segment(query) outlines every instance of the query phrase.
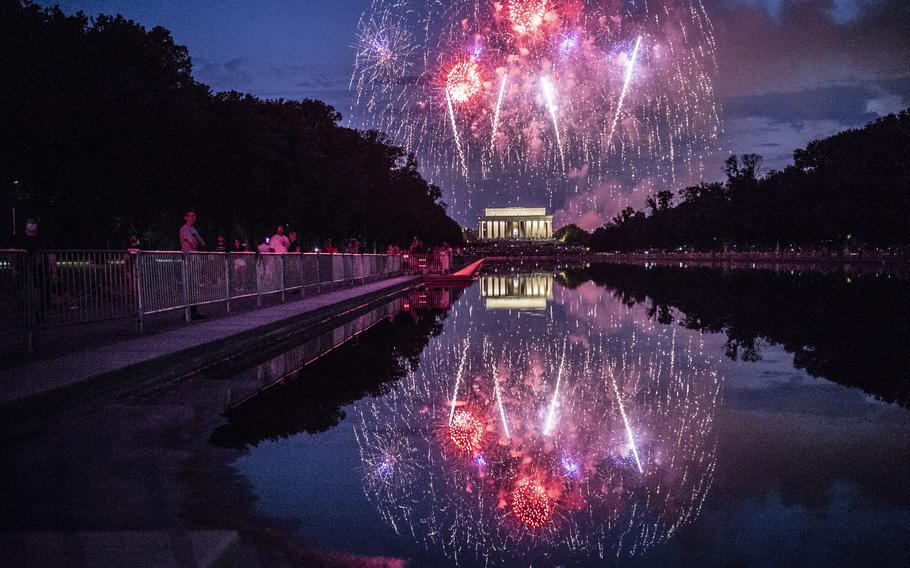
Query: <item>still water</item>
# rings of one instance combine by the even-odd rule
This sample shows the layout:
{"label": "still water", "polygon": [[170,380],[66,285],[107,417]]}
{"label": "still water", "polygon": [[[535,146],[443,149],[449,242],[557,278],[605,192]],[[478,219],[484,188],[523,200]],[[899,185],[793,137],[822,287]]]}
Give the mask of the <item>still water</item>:
{"label": "still water", "polygon": [[[476,284],[464,290],[426,290],[400,300],[353,340],[235,407],[212,438],[213,444],[249,450],[233,464],[251,484],[261,514],[293,521],[313,547],[348,555],[401,559],[411,566],[462,566],[905,565],[910,559],[906,535],[910,533],[910,378],[907,281],[892,275],[599,265],[572,269],[489,266]],[[283,375],[288,355],[263,365],[273,375]]]}

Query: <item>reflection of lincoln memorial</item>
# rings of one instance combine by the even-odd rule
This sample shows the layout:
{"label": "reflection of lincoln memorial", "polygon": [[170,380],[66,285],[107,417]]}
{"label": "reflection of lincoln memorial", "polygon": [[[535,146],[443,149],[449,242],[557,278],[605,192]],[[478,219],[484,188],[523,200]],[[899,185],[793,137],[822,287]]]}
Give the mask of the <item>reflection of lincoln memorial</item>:
{"label": "reflection of lincoln memorial", "polygon": [[522,239],[533,239],[537,240],[552,239],[553,232],[552,225],[552,215],[547,215],[545,208],[506,207],[508,208],[486,208],[479,222],[479,238],[485,240]]}
{"label": "reflection of lincoln memorial", "polygon": [[481,297],[485,298],[486,309],[546,309],[547,301],[553,298],[553,274],[509,275],[487,274],[479,278],[480,291]]}

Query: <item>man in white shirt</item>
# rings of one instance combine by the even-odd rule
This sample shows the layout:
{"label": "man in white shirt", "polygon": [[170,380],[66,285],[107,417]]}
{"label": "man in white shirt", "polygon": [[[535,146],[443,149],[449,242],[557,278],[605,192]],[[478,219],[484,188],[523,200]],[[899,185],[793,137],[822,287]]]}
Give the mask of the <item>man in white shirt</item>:
{"label": "man in white shirt", "polygon": [[[185,223],[179,230],[180,243],[182,252],[187,253],[199,251],[204,248],[205,242],[198,233],[194,226],[196,219],[196,214],[194,210],[187,210],[184,217]],[[190,305],[189,319],[196,320],[207,319],[204,315],[198,312],[196,305]]]}
{"label": "man in white shirt", "polygon": [[276,232],[269,241],[270,248],[274,251],[273,252],[282,254],[287,253],[290,246],[290,240],[284,233],[284,227],[280,225],[276,228]]}
{"label": "man in white shirt", "polygon": [[201,250],[205,246],[205,242],[200,236],[194,225],[196,221],[196,214],[194,210],[187,210],[184,217],[185,223],[180,229],[179,233],[181,248],[181,252],[192,252]]}

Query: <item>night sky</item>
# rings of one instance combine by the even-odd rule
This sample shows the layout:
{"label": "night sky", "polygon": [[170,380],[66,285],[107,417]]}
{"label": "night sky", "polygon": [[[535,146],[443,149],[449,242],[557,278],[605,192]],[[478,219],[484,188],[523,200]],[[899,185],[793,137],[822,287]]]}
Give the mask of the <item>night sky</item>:
{"label": "night sky", "polygon": [[[722,106],[722,130],[717,158],[706,163],[709,176],[719,177],[723,158],[730,153],[755,152],[764,155],[766,168],[782,167],[790,161],[793,150],[816,138],[826,136],[910,106],[910,3],[905,0],[703,0],[715,27],[718,60],[717,97]],[[176,41],[189,47],[196,78],[218,91],[235,89],[267,98],[319,98],[333,105],[345,116],[345,124],[359,128],[358,118],[351,115],[352,96],[348,89],[354,58],[355,33],[359,17],[369,6],[369,0],[260,0],[256,2],[193,0],[68,0],[58,3],[68,13],[80,10],[88,14],[119,13],[148,27],[160,25],[172,31]]]}

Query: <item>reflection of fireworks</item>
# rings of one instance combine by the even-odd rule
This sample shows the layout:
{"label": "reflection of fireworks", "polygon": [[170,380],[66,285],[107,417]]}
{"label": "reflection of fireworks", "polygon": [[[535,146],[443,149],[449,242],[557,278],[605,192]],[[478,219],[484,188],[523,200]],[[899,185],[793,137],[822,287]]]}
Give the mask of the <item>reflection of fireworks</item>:
{"label": "reflection of fireworks", "polygon": [[551,518],[555,505],[543,485],[533,480],[528,479],[520,482],[511,493],[511,509],[516,518],[527,527],[534,529],[543,527]]}
{"label": "reflection of fireworks", "polygon": [[357,438],[360,446],[368,492],[376,494],[389,495],[414,481],[415,468],[413,462],[414,448],[409,445],[407,439],[394,436],[378,435],[364,430]]}
{"label": "reflection of fireworks", "polygon": [[[556,564],[573,555],[640,555],[696,518],[711,483],[714,467],[713,419],[720,384],[711,360],[703,356],[697,334],[680,341],[675,328],[653,327],[645,317],[628,340],[628,326],[602,329],[594,322],[570,316],[518,319],[500,311],[496,326],[473,318],[456,308],[448,329],[428,346],[417,370],[388,394],[357,409],[362,414],[360,441],[369,431],[410,445],[410,473],[406,485],[382,479],[385,465],[380,443],[362,444],[368,494],[389,524],[456,559],[468,553],[489,563],[547,555]],[[553,336],[571,338],[564,342],[551,342]],[[468,337],[477,348],[468,349]]]}
{"label": "reflection of fireworks", "polygon": [[[575,2],[568,0],[456,0],[452,2],[424,2],[416,0],[374,0],[358,30],[357,57],[351,85],[355,93],[354,111],[365,127],[386,131],[395,142],[416,153],[435,182],[450,190],[456,183],[470,192],[491,180],[512,191],[517,186],[547,188],[552,199],[555,188],[567,189],[567,171],[584,167],[590,181],[611,179],[634,183],[646,178],[663,184],[674,183],[681,172],[700,174],[704,156],[713,146],[720,128],[713,89],[715,64],[713,31],[701,0],[642,0],[638,2]],[[468,201],[459,194],[448,199],[456,211],[467,211]]]}

